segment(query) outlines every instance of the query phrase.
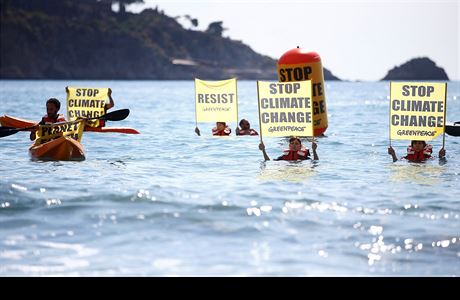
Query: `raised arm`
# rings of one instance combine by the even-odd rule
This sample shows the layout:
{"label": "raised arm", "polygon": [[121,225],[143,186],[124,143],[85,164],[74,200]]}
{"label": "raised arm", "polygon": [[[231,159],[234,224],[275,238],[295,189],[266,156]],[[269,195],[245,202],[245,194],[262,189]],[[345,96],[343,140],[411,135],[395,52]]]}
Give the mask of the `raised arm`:
{"label": "raised arm", "polygon": [[262,141],[259,145],[259,151],[260,149],[263,153],[264,158],[267,162],[268,159],[269,161],[270,159],[265,150],[265,147]]}
{"label": "raised arm", "polygon": [[393,162],[396,162],[398,160],[394,149],[390,146],[388,149],[388,154],[390,154],[392,156],[393,160]]}
{"label": "raised arm", "polygon": [[108,95],[110,102],[106,104],[105,105],[105,109],[107,110],[112,108],[113,106],[114,108],[114,103],[113,99],[111,95],[112,95],[112,91],[109,87],[108,91]]}
{"label": "raised arm", "polygon": [[318,157],[316,149],[317,149],[317,144],[313,142],[312,144],[313,156],[314,160],[319,160],[319,157]]}
{"label": "raised arm", "polygon": [[444,148],[441,148],[439,152],[439,158],[441,159],[445,159],[446,152]]}

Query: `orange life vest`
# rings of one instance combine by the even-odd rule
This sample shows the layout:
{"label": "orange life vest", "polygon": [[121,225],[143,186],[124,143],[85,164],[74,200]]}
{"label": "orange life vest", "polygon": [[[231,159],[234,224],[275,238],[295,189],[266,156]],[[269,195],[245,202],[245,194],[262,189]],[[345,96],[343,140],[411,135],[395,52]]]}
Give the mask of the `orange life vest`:
{"label": "orange life vest", "polygon": [[41,123],[45,124],[44,125],[56,123],[61,122],[66,122],[64,115],[60,114],[59,113],[56,119],[54,119],[52,118],[47,115],[45,115],[42,119]]}
{"label": "orange life vest", "polygon": [[220,131],[216,129],[218,128],[213,128],[212,131],[213,136],[226,136],[230,135],[231,131],[231,130],[228,126],[224,129]]}
{"label": "orange life vest", "polygon": [[413,146],[408,146],[407,151],[407,156],[403,157],[406,159],[410,161],[421,161],[431,158],[432,150],[432,146],[428,144],[426,144],[426,145],[422,151],[414,151],[416,150],[411,147]]}
{"label": "orange life vest", "polygon": [[292,151],[294,150],[287,149],[283,151],[283,156],[280,157],[279,160],[293,161],[300,160],[304,160],[308,159],[310,154],[308,149],[302,147],[301,149],[297,151]]}

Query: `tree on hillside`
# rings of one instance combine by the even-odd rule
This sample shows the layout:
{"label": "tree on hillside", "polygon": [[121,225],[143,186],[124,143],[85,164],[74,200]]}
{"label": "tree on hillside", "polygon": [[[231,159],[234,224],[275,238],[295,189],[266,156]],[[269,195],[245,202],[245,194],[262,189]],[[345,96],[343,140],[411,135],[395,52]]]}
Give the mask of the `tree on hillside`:
{"label": "tree on hillside", "polygon": [[187,14],[183,16],[191,23],[192,27],[197,27],[198,25],[198,19],[194,18],[193,18],[189,15]]}
{"label": "tree on hillside", "polygon": [[5,14],[9,10],[14,9],[18,9],[28,11],[39,11],[48,14],[66,16],[71,12],[78,11],[82,9],[87,10],[97,10],[102,7],[100,0],[65,0],[67,1],[59,0],[0,0],[1,9]]}
{"label": "tree on hillside", "polygon": [[144,0],[98,0],[96,1],[103,2],[108,2],[112,4],[114,3],[118,3],[119,5],[119,14],[123,14],[122,15],[126,13],[126,6],[130,4],[139,3],[144,3]]}
{"label": "tree on hillside", "polygon": [[218,21],[210,23],[206,31],[207,33],[218,36],[222,36],[223,31],[228,29],[222,27],[223,22],[221,21]]}

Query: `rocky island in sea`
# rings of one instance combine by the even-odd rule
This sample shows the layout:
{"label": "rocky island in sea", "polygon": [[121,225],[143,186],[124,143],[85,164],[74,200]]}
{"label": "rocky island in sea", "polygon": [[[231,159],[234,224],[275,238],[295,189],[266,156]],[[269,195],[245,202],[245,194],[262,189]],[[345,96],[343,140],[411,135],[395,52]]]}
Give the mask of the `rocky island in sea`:
{"label": "rocky island in sea", "polygon": [[444,69],[436,65],[436,63],[430,59],[426,57],[412,59],[405,63],[399,66],[396,66],[388,72],[386,76],[381,80],[449,80],[449,79]]}

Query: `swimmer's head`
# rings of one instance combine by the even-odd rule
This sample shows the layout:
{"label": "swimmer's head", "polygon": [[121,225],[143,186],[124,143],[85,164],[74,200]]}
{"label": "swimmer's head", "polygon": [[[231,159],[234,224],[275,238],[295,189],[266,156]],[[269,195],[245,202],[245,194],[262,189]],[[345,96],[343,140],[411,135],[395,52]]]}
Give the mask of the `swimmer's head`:
{"label": "swimmer's head", "polygon": [[248,120],[244,119],[242,119],[239,123],[241,130],[249,130],[250,128],[250,124]]}
{"label": "swimmer's head", "polygon": [[302,145],[301,140],[297,137],[291,137],[289,140],[289,149],[293,151],[299,151],[301,149]]}
{"label": "swimmer's head", "polygon": [[425,141],[417,140],[412,140],[411,142],[411,146],[414,150],[418,151],[422,151],[425,147],[426,146],[426,142]]}
{"label": "swimmer's head", "polygon": [[225,129],[226,127],[226,123],[224,122],[216,122],[216,126],[217,130],[218,130],[220,131]]}

